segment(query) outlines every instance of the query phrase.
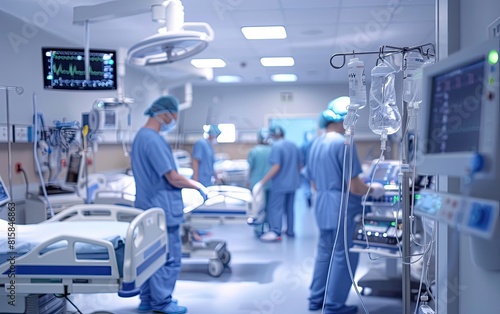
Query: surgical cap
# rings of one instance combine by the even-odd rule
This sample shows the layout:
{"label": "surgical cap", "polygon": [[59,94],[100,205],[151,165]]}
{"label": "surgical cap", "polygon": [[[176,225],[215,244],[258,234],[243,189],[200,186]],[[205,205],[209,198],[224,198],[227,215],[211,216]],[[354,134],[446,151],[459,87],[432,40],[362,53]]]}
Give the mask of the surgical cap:
{"label": "surgical cap", "polygon": [[338,114],[333,111],[334,110],[328,109],[327,109],[320,114],[318,124],[319,124],[319,128],[323,129],[327,127],[329,123],[338,123],[343,122],[346,112],[342,114]]}
{"label": "surgical cap", "polygon": [[168,95],[167,96],[163,96],[154,101],[152,105],[143,113],[151,117],[157,116],[159,114],[167,112],[173,113],[177,113],[178,111],[179,104],[178,100],[174,96]]}
{"label": "surgical cap", "polygon": [[345,96],[342,96],[330,101],[327,108],[331,110],[336,114],[341,116],[345,116],[347,114],[349,103],[350,105],[350,98]]}
{"label": "surgical cap", "polygon": [[208,131],[204,131],[209,135],[214,137],[218,137],[221,133],[221,132],[217,125],[215,125],[211,124],[208,129]]}
{"label": "surgical cap", "polygon": [[268,143],[269,139],[269,130],[267,128],[263,128],[259,130],[257,137],[258,142],[262,144],[264,144]]}
{"label": "surgical cap", "polygon": [[272,126],[269,130],[270,135],[275,136],[284,136],[285,134],[285,132],[283,128],[279,126]]}

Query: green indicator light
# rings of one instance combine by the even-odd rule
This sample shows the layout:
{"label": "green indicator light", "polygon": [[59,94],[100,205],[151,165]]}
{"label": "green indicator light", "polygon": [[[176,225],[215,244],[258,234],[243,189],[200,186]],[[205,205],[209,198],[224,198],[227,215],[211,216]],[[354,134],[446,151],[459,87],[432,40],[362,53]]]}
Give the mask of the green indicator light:
{"label": "green indicator light", "polygon": [[396,226],[396,223],[395,222],[391,222],[391,226],[394,226],[392,227]]}
{"label": "green indicator light", "polygon": [[499,60],[499,55],[498,51],[494,50],[491,50],[488,55],[488,62],[492,65],[496,64]]}
{"label": "green indicator light", "polygon": [[417,200],[421,199],[421,195],[420,194],[416,194],[415,197],[416,201]]}

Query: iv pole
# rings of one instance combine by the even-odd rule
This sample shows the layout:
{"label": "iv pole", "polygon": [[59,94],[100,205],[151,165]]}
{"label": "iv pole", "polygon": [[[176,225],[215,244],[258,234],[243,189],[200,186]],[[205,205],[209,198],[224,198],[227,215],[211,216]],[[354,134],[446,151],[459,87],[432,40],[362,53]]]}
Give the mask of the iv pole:
{"label": "iv pole", "polygon": [[[403,173],[402,188],[402,194],[401,198],[402,204],[402,255],[403,260],[402,269],[402,292],[403,314],[411,314],[411,282],[410,269],[411,265],[410,238],[410,217],[411,213],[410,190],[410,174],[409,167],[402,167],[408,170],[401,170]],[[382,46],[380,51],[376,51],[341,53],[334,54],[330,59],[330,64],[333,68],[338,69],[342,68],[346,62],[346,56],[355,55],[371,55],[376,54],[383,57],[393,54],[403,54],[403,60],[407,52],[418,50],[424,56],[429,56],[431,52],[435,52],[434,44],[428,43],[411,47],[402,47]],[[401,161],[403,166],[408,165],[409,163],[408,155],[409,139],[403,136],[402,140],[402,154]],[[407,108],[408,103],[403,101],[402,110],[402,130],[407,129],[407,119],[408,115]],[[340,65],[334,65],[333,60],[337,57],[342,57],[344,62]],[[401,70],[403,70],[404,64],[401,64]]]}
{"label": "iv pole", "polygon": [[9,95],[9,91],[15,90],[18,95],[23,94],[24,90],[22,87],[14,86],[10,86],[0,85],[0,90],[5,90],[6,102],[7,133],[8,155],[8,170],[9,192],[12,198],[13,197],[12,178],[12,158],[11,137],[12,139],[11,132],[10,116]]}

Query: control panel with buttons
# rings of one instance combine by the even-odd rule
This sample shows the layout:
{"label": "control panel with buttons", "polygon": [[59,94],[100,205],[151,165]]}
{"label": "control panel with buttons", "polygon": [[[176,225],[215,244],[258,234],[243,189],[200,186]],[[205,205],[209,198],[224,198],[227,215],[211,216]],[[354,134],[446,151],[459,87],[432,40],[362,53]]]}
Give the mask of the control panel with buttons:
{"label": "control panel with buttons", "polygon": [[468,234],[488,239],[494,234],[499,214],[499,205],[498,201],[463,196],[437,192],[428,190],[422,190],[418,199],[415,204],[414,213],[417,215],[424,216],[444,222],[457,229]]}

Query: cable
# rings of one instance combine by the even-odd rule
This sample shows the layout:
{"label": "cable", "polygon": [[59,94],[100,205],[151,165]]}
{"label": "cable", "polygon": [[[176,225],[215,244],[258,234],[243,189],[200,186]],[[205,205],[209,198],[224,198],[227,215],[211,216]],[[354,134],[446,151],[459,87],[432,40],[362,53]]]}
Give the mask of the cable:
{"label": "cable", "polygon": [[27,175],[24,169],[21,168],[20,171],[23,175],[25,183],[26,189],[26,194],[28,193],[29,189],[29,184],[28,182]]}
{"label": "cable", "polygon": [[353,150],[353,140],[350,136],[350,141],[349,146],[350,144],[349,168],[348,185],[346,193],[347,199],[345,207],[344,220],[344,251],[347,265],[352,284],[359,299],[364,310],[367,314],[369,313],[365,305],[358,288],[356,282],[355,284],[354,276],[350,262],[349,249],[347,238],[347,223],[348,225],[347,217],[348,205],[349,201],[349,197],[351,182],[352,172]]}
{"label": "cable", "polygon": [[[38,172],[40,180],[40,182],[43,192],[45,200],[49,208],[50,216],[51,217],[55,216],[54,215],[54,211],[51,204],[47,193],[45,184],[43,176],[41,169],[40,163],[38,158],[37,149],[36,144],[37,146],[37,141],[34,141],[34,157]],[[33,103],[34,111],[36,114],[37,110],[37,100],[36,95],[37,94],[33,93]],[[35,133],[36,135],[37,125],[37,120],[39,119],[34,119],[34,127]]]}
{"label": "cable", "polygon": [[75,304],[70,300],[66,294],[62,295],[54,294],[55,297],[60,298],[65,298],[77,311],[77,313],[82,314],[83,314]]}

